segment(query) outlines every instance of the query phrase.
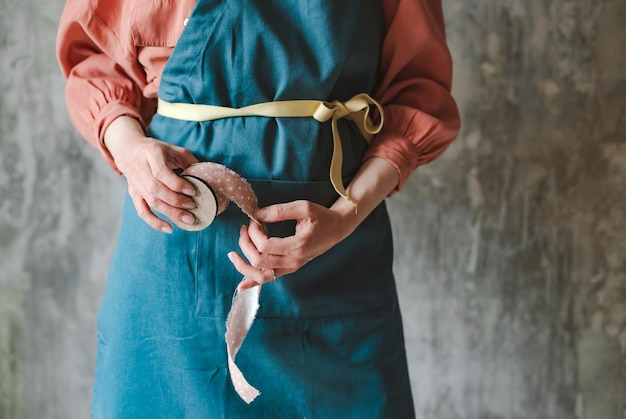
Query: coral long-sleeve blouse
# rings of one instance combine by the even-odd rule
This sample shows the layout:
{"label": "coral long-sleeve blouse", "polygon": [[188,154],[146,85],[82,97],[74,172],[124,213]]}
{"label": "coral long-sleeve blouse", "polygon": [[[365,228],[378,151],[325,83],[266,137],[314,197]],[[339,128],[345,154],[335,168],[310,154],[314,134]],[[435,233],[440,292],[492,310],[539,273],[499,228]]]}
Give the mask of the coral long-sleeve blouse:
{"label": "coral long-sleeve blouse", "polygon": [[[99,148],[107,162],[119,172],[103,141],[104,133],[111,122],[123,114],[136,118],[146,128],[155,112],[160,76],[195,4],[195,0],[159,1],[124,0],[68,0],[60,21],[57,39],[57,56],[66,79],[66,103],[69,116],[79,133],[92,145]],[[374,96],[384,108],[385,122],[382,130],[373,141],[363,159],[378,156],[389,161],[398,171],[400,180],[394,192],[400,190],[408,177],[416,168],[437,158],[456,137],[460,124],[458,109],[451,95],[452,61],[446,42],[443,14],[440,0],[382,0],[385,28],[379,68],[379,82]]]}

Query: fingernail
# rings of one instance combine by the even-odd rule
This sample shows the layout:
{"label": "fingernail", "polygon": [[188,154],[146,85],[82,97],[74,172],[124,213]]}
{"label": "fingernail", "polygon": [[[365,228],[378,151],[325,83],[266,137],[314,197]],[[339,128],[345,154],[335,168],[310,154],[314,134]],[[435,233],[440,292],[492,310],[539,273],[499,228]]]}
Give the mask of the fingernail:
{"label": "fingernail", "polygon": [[232,264],[233,263],[235,262],[234,252],[229,252],[227,256],[228,256],[229,260],[230,260]]}
{"label": "fingernail", "polygon": [[194,196],[195,194],[195,189],[191,188],[185,188],[184,190],[183,188],[183,193],[186,195],[190,196]]}
{"label": "fingernail", "polygon": [[193,216],[189,215],[184,215],[181,219],[185,224],[192,225],[195,223],[195,219]]}
{"label": "fingernail", "polygon": [[171,226],[164,226],[162,227],[161,228],[161,232],[168,234],[172,234],[173,231]]}
{"label": "fingernail", "polygon": [[266,218],[267,216],[267,210],[265,209],[259,209],[255,214],[256,218],[260,220],[262,220]]}
{"label": "fingernail", "polygon": [[189,200],[184,202],[183,203],[183,208],[188,209],[195,209],[196,207],[196,205],[194,201],[193,200]]}

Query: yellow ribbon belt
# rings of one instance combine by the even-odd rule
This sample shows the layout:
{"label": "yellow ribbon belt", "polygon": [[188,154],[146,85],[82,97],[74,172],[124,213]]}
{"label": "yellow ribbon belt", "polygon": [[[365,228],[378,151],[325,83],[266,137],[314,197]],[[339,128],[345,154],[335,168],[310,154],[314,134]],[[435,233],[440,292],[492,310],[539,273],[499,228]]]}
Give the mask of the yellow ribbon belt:
{"label": "yellow ribbon belt", "polygon": [[[292,100],[261,103],[240,108],[233,108],[210,105],[167,102],[159,98],[157,114],[170,118],[188,121],[202,122],[233,117],[253,116],[278,118],[283,117],[311,117],[320,122],[332,121],[333,153],[330,166],[330,180],[338,194],[356,206],[357,202],[349,197],[343,184],[342,175],[343,154],[340,135],[337,125],[338,119],[347,118],[354,123],[369,144],[374,136],[382,129],[384,119],[382,106],[367,94],[359,94],[346,101]],[[379,110],[380,118],[379,123],[374,123],[370,117],[370,106],[374,106]]]}

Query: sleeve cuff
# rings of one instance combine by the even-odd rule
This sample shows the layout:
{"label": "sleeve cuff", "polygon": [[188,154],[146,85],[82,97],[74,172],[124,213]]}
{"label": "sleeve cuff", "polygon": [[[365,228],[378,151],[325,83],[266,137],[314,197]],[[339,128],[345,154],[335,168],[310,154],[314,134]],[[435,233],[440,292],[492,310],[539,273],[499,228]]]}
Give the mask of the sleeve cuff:
{"label": "sleeve cuff", "polygon": [[396,187],[390,192],[389,196],[393,195],[401,190],[404,184],[417,165],[418,161],[414,145],[407,139],[401,135],[388,132],[380,132],[376,137],[364,155],[363,160],[374,157],[383,158],[396,168],[399,176],[399,181]]}

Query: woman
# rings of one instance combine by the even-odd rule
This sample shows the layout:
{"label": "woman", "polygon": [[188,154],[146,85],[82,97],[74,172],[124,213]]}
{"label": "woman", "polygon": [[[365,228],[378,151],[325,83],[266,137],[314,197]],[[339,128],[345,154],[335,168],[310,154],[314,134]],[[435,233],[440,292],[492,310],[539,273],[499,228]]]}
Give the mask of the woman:
{"label": "woman", "polygon": [[[119,240],[99,315],[98,361],[92,411],[94,418],[247,418],[409,418],[414,416],[400,318],[393,276],[390,230],[383,199],[399,190],[415,167],[437,158],[457,134],[460,119],[450,94],[451,66],[439,0],[239,0],[235,1],[69,0],[62,15],[58,38],[58,57],[67,80],[67,105],[71,119],[79,131],[128,182],[128,193]],[[262,103],[308,99],[343,103],[361,93],[371,93],[384,110],[384,125],[369,146],[355,125],[344,118],[337,122],[343,156],[340,185],[334,188],[328,177],[334,149],[331,125],[311,118],[231,117],[208,122],[188,121],[156,113],[156,97],[164,103],[205,104],[236,108]],[[263,208],[254,215],[269,226],[269,235],[232,205],[202,232],[189,232],[171,225],[193,225],[194,187],[176,173],[199,160],[223,163],[249,180]],[[258,317],[236,358],[249,381],[263,393],[249,405],[240,399],[231,384],[226,361],[225,322],[235,287],[243,290],[270,282],[262,290]]]}

